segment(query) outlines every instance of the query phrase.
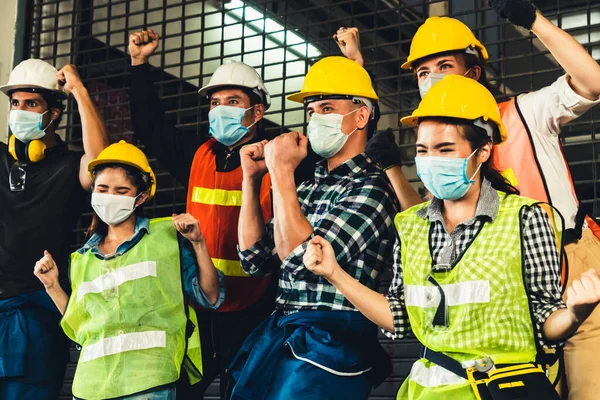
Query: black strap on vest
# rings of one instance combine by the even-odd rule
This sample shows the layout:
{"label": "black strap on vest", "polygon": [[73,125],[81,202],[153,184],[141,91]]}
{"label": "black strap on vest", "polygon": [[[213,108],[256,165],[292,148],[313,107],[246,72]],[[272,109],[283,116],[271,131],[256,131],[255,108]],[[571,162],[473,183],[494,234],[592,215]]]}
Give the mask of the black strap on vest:
{"label": "black strap on vest", "polygon": [[575,218],[575,228],[566,229],[564,232],[564,237],[563,241],[565,245],[575,242],[581,239],[582,235],[583,225],[585,221],[587,214],[583,207],[581,204]]}
{"label": "black strap on vest", "polygon": [[439,283],[429,274],[427,280],[435,286],[438,290],[440,294],[440,302],[437,309],[432,322],[432,326],[443,327],[449,327],[449,319],[447,303],[446,298],[444,291]]}
{"label": "black strap on vest", "polygon": [[455,374],[467,380],[467,375],[465,370],[459,362],[448,356],[442,353],[437,352],[430,349],[425,346],[422,346],[421,353],[421,358],[424,358],[437,365],[442,367]]}

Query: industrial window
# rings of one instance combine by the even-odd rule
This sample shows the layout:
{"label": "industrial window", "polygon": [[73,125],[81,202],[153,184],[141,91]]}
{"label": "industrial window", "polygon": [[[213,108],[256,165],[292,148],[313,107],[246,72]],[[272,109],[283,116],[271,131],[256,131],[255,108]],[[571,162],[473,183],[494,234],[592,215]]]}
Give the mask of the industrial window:
{"label": "industrial window", "polygon": [[[505,100],[519,93],[539,89],[553,82],[564,72],[540,42],[523,29],[499,21],[485,0],[428,1],[424,0],[296,0],[292,1],[240,0],[221,1],[213,0],[29,0],[25,6],[28,14],[22,34],[25,39],[24,58],[37,57],[47,60],[59,68],[67,63],[75,64],[106,121],[111,140],[134,140],[129,114],[128,89],[130,78],[127,48],[129,33],[152,26],[161,36],[161,45],[150,61],[157,70],[157,86],[168,118],[191,135],[207,135],[207,101],[198,97],[197,91],[224,60],[235,59],[249,63],[261,73],[272,96],[272,105],[263,124],[266,130],[272,134],[305,127],[306,117],[301,106],[286,100],[285,96],[301,88],[303,77],[310,65],[323,56],[341,54],[331,36],[341,26],[359,26],[366,67],[373,75],[382,110],[380,128],[393,128],[403,149],[404,170],[416,186],[420,187],[414,168],[414,131],[399,126],[398,118],[411,113],[418,103],[418,89],[413,75],[398,68],[407,57],[412,36],[428,15],[450,15],[460,19],[471,27],[490,52],[487,74],[498,99]],[[600,110],[596,107],[562,129],[562,142],[580,200],[590,213],[597,217],[600,211],[599,152]],[[534,3],[544,14],[576,38],[596,59],[600,61],[600,3],[592,0],[541,0]],[[177,182],[153,159],[153,167],[158,173],[159,192],[148,211],[152,216],[168,215],[185,207],[185,182]],[[373,399],[392,398],[417,354],[417,347],[411,340],[393,344],[385,342],[394,359],[394,372],[385,384],[374,391]],[[72,146],[81,146],[80,122],[74,101],[70,99],[66,117],[59,132]],[[89,216],[82,218],[74,247],[81,243],[83,230],[89,221]],[[215,388],[210,394],[218,396]]]}

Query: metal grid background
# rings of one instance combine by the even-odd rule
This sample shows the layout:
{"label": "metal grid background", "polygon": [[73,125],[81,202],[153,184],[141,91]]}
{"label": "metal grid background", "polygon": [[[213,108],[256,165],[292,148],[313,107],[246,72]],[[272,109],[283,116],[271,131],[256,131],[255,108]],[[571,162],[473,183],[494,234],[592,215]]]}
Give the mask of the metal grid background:
{"label": "metal grid background", "polygon": [[[24,56],[45,59],[59,68],[67,63],[75,64],[106,121],[111,141],[122,139],[133,141],[128,105],[129,65],[127,46],[129,33],[150,26],[161,34],[161,45],[150,61],[157,68],[158,88],[170,119],[191,135],[206,135],[207,104],[195,93],[225,59],[233,58],[250,64],[260,71],[273,97],[273,105],[262,125],[272,134],[302,128],[305,122],[305,114],[298,105],[287,101],[284,96],[298,90],[308,67],[322,56],[340,54],[331,36],[341,26],[359,26],[366,68],[375,75],[375,87],[381,99],[382,115],[380,128],[392,127],[398,134],[397,138],[402,147],[405,172],[418,187],[412,159],[414,155],[414,132],[400,128],[397,117],[409,114],[418,102],[418,89],[412,74],[400,70],[399,65],[406,59],[412,35],[428,15],[451,15],[468,24],[487,47],[490,54],[487,73],[498,99],[504,100],[520,92],[535,90],[550,84],[563,72],[539,41],[522,29],[500,22],[485,0],[430,1],[424,0],[300,0],[290,1],[248,0],[244,1],[176,0],[28,0]],[[592,215],[599,216],[599,153],[600,109],[595,108],[563,129],[562,141],[580,199]],[[541,0],[533,2],[545,15],[578,39],[596,59],[600,59],[600,2],[590,0]],[[383,340],[394,361],[394,374],[373,393],[372,399],[395,398],[395,393],[417,353],[417,346],[410,340],[393,343]],[[157,171],[159,191],[148,210],[153,217],[182,211],[185,205],[185,189],[153,160],[153,168]],[[70,101],[59,133],[74,147],[81,147],[81,127],[74,100]],[[73,248],[80,244],[89,216],[81,218]],[[64,398],[69,398],[74,365],[70,365],[65,383]],[[217,398],[218,391],[215,385],[206,398]]]}

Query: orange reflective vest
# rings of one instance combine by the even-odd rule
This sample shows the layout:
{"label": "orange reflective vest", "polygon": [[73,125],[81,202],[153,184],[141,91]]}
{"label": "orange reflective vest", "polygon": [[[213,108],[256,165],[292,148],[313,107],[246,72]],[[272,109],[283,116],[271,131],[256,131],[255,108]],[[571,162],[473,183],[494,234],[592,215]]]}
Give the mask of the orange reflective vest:
{"label": "orange reflective vest", "polygon": [[[509,181],[512,185],[518,188],[522,196],[551,204],[549,192],[543,171],[538,160],[532,136],[517,103],[516,98],[499,104],[500,113],[507,132],[507,140],[499,145],[495,146],[493,162],[495,166]],[[586,222],[595,235],[600,239],[600,227],[591,217],[586,216]],[[575,189],[566,160],[563,154],[563,161],[568,170],[571,189],[576,199]]]}
{"label": "orange reflective vest", "polygon": [[[229,172],[216,172],[216,157],[213,151],[216,141],[212,137],[198,149],[194,157],[190,174],[187,199],[187,212],[191,214],[198,219],[202,232],[205,237],[209,253],[217,269],[221,270],[225,276],[226,295],[224,302],[217,311],[223,312],[241,310],[255,303],[265,293],[270,281],[270,277],[250,277],[242,270],[237,250],[238,238],[238,222],[241,206],[242,196],[241,192],[243,175],[241,166]],[[271,182],[268,173],[263,179],[261,187],[260,200],[265,221],[269,220],[272,216],[272,203],[270,190]]]}

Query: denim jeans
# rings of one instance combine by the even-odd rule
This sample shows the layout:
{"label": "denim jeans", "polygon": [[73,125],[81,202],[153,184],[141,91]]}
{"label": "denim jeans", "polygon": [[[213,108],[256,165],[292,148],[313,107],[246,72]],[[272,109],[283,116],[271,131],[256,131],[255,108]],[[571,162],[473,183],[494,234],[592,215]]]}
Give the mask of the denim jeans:
{"label": "denim jeans", "polygon": [[[149,392],[142,394],[136,394],[129,396],[120,397],[119,400],[176,400],[176,388],[170,388],[168,389],[163,389],[153,392]],[[74,397],[73,400],[77,400]]]}

